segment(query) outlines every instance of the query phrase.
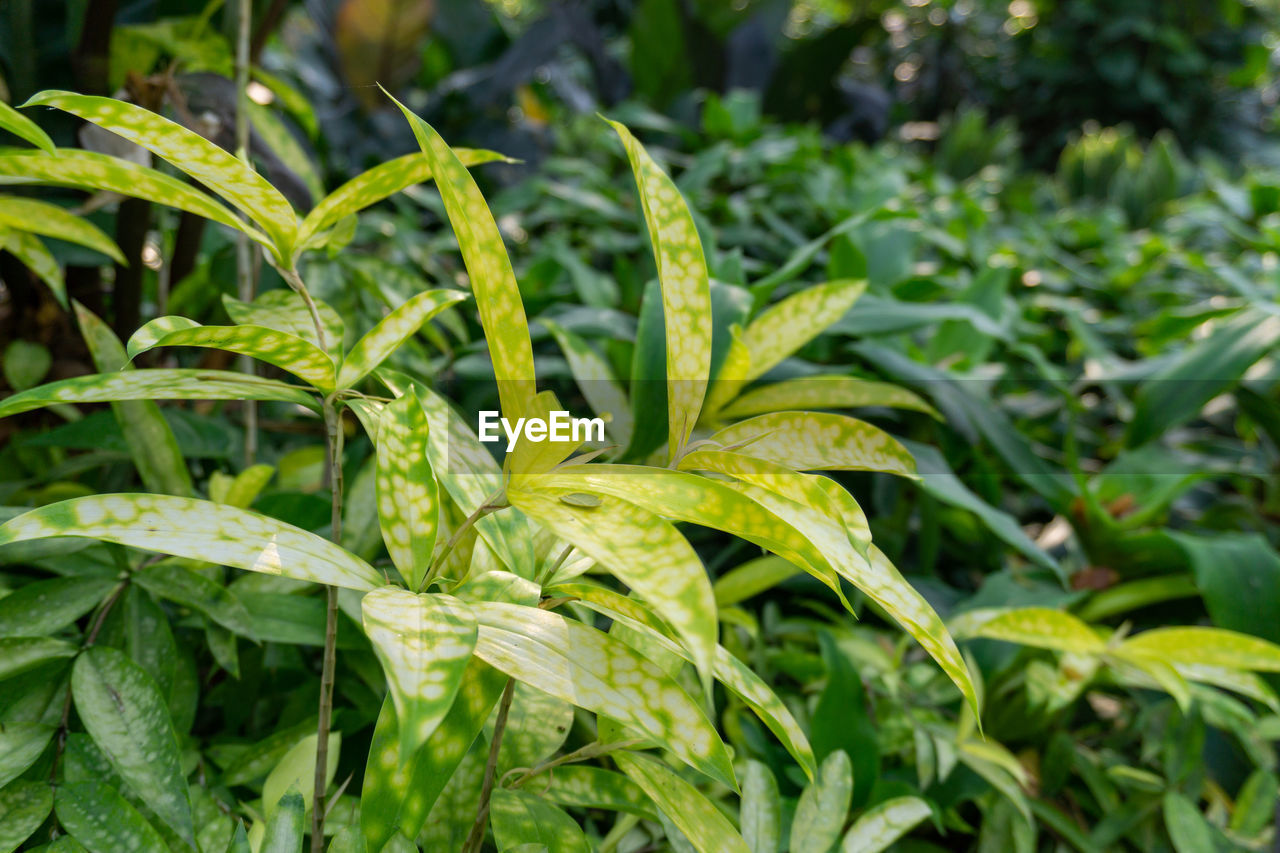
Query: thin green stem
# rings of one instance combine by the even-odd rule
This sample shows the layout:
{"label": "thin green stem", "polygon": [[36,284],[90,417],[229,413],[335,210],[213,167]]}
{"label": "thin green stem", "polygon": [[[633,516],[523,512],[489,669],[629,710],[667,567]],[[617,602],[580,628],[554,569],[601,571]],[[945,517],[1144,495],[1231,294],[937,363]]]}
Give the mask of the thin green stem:
{"label": "thin green stem", "polygon": [[497,761],[509,714],[514,692],[515,680],[508,677],[499,705],[484,774],[483,782],[476,819],[462,849],[462,853],[471,853],[480,849],[483,842],[490,804],[490,799],[495,781]]}
{"label": "thin green stem", "polygon": [[461,539],[480,519],[493,512],[506,508],[509,504],[501,500],[502,490],[500,489],[484,500],[458,527],[446,542],[424,578],[419,592],[425,589],[438,573],[447,558]]}
{"label": "thin green stem", "polygon": [[[325,801],[328,763],[328,746],[332,717],[332,702],[336,665],[336,637],[338,604],[336,587],[328,586],[326,590],[326,625],[320,691],[312,815],[311,853],[323,853],[324,845],[323,829],[326,815]],[[326,427],[328,468],[326,478],[332,494],[331,525],[330,540],[340,544],[342,535],[343,481],[342,464],[343,434],[340,414],[331,398],[325,398],[323,410]]]}
{"label": "thin green stem", "polygon": [[[248,96],[250,27],[252,16],[252,0],[238,0],[238,29],[235,71],[237,95],[235,122],[236,156],[251,168],[249,151]],[[236,246],[237,274],[237,296],[242,301],[248,302],[254,299],[253,248],[246,233],[238,232]],[[246,466],[252,466],[256,460],[257,446],[258,414],[256,401],[246,399],[243,403],[244,431],[244,453]],[[246,354],[238,357],[239,371],[252,375],[255,370],[253,359]]]}

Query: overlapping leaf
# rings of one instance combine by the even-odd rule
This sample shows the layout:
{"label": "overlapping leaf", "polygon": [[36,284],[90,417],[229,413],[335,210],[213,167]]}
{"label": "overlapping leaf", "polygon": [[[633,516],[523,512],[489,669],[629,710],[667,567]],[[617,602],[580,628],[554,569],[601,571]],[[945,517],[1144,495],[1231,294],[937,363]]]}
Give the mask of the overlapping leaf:
{"label": "overlapping leaf", "polygon": [[30,722],[7,722],[0,729],[0,790],[29,768],[44,751],[55,731],[53,726]]}
{"label": "overlapping leaf", "polygon": [[750,355],[750,366],[744,378],[749,380],[760,376],[782,361],[843,316],[866,289],[866,282],[861,280],[837,280],[805,289],[782,300],[764,311],[745,328],[742,340]]}
{"label": "overlapping leaf", "polygon": [[50,289],[60,304],[65,308],[68,304],[65,283],[61,267],[46,247],[35,235],[25,231],[6,228],[0,231],[0,245],[37,275]]}
{"label": "overlapping leaf", "polygon": [[491,825],[499,851],[520,850],[523,845],[542,845],[545,850],[567,853],[590,853],[591,848],[577,822],[563,810],[539,796],[522,790],[500,788],[493,791],[490,804]]}
{"label": "overlapping leaf", "polygon": [[640,788],[623,775],[598,767],[583,765],[565,765],[555,769],[546,782],[545,796],[558,803],[574,807],[602,809],[629,813],[654,821],[658,819],[652,803]]}
{"label": "overlapping leaf", "polygon": [[928,804],[917,796],[902,796],[880,802],[861,815],[841,841],[840,853],[881,853],[932,813]]}
{"label": "overlapping leaf", "polygon": [[866,422],[838,414],[811,412],[776,412],[751,418],[726,427],[713,434],[710,441],[745,454],[767,460],[795,470],[867,470],[913,476],[915,472],[914,458],[899,442],[886,432]]}
{"label": "overlapping leaf", "polygon": [[0,224],[13,228],[82,245],[104,254],[120,264],[126,264],[124,257],[114,242],[96,226],[84,218],[77,216],[60,206],[28,198],[16,196],[0,196]]}
{"label": "overlapping leaf", "polygon": [[456,291],[434,290],[417,294],[381,320],[353,346],[346,356],[339,371],[338,382],[340,387],[346,388],[356,383],[379,365],[406,340],[410,337],[427,321],[444,309],[466,298],[465,294]]}
{"label": "overlapping leaf", "polygon": [[751,853],[735,827],[700,791],[664,764],[648,756],[623,751],[615,754],[614,759],[621,770],[639,786],[700,853]]}
{"label": "overlapping leaf", "polygon": [[1159,660],[1172,665],[1184,664],[1225,667],[1229,669],[1274,672],[1280,671],[1280,646],[1258,638],[1228,630],[1205,627],[1169,627],[1145,631],[1126,640],[1116,648],[1117,653]]}
{"label": "overlapping leaf", "polygon": [[40,127],[6,103],[0,101],[0,128],[13,134],[36,146],[49,154],[55,154],[55,147],[51,139]]}
{"label": "overlapping leaf", "polygon": [[834,847],[842,829],[850,805],[854,780],[849,756],[842,750],[835,750],[823,761],[817,778],[802,791],[796,805],[790,837],[790,850],[794,853],[825,853]]}
{"label": "overlapping leaf", "polygon": [[892,384],[843,376],[812,376],[772,383],[743,393],[723,408],[720,414],[724,419],[743,418],[766,413],[790,410],[831,410],[874,406],[918,411],[939,417],[935,409],[914,392]]}
{"label": "overlapping leaf", "polygon": [[1086,623],[1066,612],[1049,608],[1021,608],[1017,609],[989,609],[969,611],[961,615],[952,625],[958,636],[975,636],[1014,642],[1035,647],[1075,653],[1099,653],[1105,650],[1106,644]]}
{"label": "overlapping leaf", "polygon": [[611,437],[624,448],[630,443],[633,427],[630,405],[625,390],[617,380],[607,362],[581,338],[546,318],[538,320],[554,336],[564,355],[579,389],[595,413],[606,420],[606,427]]}
{"label": "overlapping leaf", "polygon": [[410,390],[385,407],[380,420],[377,442],[376,498],[379,527],[393,562],[412,590],[420,590],[430,567],[439,526],[439,494],[429,452],[429,422],[415,392]]}
{"label": "overlapping leaf", "polygon": [[70,577],[41,580],[21,587],[0,600],[0,637],[41,637],[57,631],[78,619],[99,603],[119,581],[109,577]]}
{"label": "overlapping leaf", "polygon": [[335,364],[341,363],[343,354],[344,322],[332,307],[321,301],[314,302],[324,336],[323,342],[318,337],[313,316],[301,296],[287,289],[276,289],[261,294],[252,302],[245,302],[226,295],[222,297],[224,308],[235,323],[242,325],[254,325],[276,330],[310,342],[329,354]]}
{"label": "overlapping leaf", "polygon": [[739,822],[743,839],[751,853],[776,853],[781,843],[781,803],[776,780],[768,766],[749,758],[743,782]]}
{"label": "overlapping leaf", "polygon": [[45,820],[54,806],[53,793],[49,785],[42,782],[19,782],[0,789],[0,850],[11,851],[16,849],[34,833]]}

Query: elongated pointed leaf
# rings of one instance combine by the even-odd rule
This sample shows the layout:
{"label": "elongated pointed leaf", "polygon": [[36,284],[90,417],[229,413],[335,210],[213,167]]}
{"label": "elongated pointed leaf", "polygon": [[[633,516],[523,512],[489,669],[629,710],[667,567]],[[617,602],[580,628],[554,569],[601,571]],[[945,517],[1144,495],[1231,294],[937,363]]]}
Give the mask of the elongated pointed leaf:
{"label": "elongated pointed leaf", "polygon": [[132,576],[133,581],[153,594],[203,613],[219,625],[237,634],[251,638],[256,636],[251,615],[245,605],[232,589],[173,562],[163,561],[136,571]]}
{"label": "elongated pointed leaf", "polygon": [[105,97],[89,96],[54,90],[46,90],[31,97],[25,106],[45,105],[63,110],[123,137],[147,149],[219,194],[246,213],[271,237],[282,260],[289,258],[297,234],[298,222],[296,215],[283,195],[241,160],[194,132],[142,107]]}
{"label": "elongated pointed leaf", "polygon": [[77,712],[95,743],[106,756],[115,770],[164,822],[189,844],[194,842],[193,819],[177,741],[165,701],[154,681],[121,651],[105,647],[92,647],[81,655],[73,668],[71,684]]}
{"label": "elongated pointed leaf", "polygon": [[723,408],[720,414],[723,419],[733,419],[786,410],[832,410],[874,406],[918,411],[940,417],[934,408],[912,391],[891,384],[845,376],[815,376],[782,381],[745,392]]}
{"label": "elongated pointed leaf", "polygon": [[429,452],[429,422],[417,395],[411,390],[386,406],[383,411],[378,432],[376,485],[378,518],[382,536],[393,562],[412,590],[420,589],[431,565],[439,524],[439,494]]}
{"label": "elongated pointed leaf", "polygon": [[425,323],[445,308],[465,299],[466,295],[458,291],[434,290],[417,294],[381,320],[353,346],[344,359],[338,378],[338,386],[345,388],[352,386],[378,366]]}
{"label": "elongated pointed leaf", "polygon": [[579,389],[595,413],[606,420],[606,428],[611,436],[619,445],[626,447],[630,442],[633,429],[632,415],[626,392],[616,379],[608,363],[581,338],[566,330],[556,323],[540,318],[539,322],[553,334],[564,355]]}
{"label": "elongated pointed leaf", "polygon": [[1014,642],[1035,647],[1075,653],[1094,654],[1104,651],[1106,644],[1087,624],[1071,614],[1049,608],[971,610],[958,618],[955,629],[960,636],[975,636]]}
{"label": "elongated pointed leaf", "polygon": [[84,218],[74,215],[63,207],[33,199],[16,196],[0,196],[0,224],[13,228],[82,245],[95,250],[122,264],[126,263],[124,257],[114,242],[96,226]]}
{"label": "elongated pointed leaf", "polygon": [[[151,400],[112,401],[112,410],[124,436],[132,458],[144,485],[149,491],[190,497],[195,491],[187,466],[174,433],[155,402]],[[132,369],[128,364],[125,349],[109,326],[77,301],[74,306],[78,324],[97,369],[104,375]]]}
{"label": "elongated pointed leaf", "polygon": [[335,368],[331,358],[310,341],[275,329],[255,325],[205,326],[180,316],[163,316],[146,323],[131,336],[127,346],[129,360],[158,346],[187,346],[204,347],[248,355],[253,358],[274,365],[295,375],[322,391],[331,391],[335,386]]}
{"label": "elongated pointed leaf", "polygon": [[748,760],[743,783],[739,822],[743,839],[751,853],[775,853],[779,849],[781,838],[781,804],[777,782],[767,765],[754,760]]}
{"label": "elongated pointed leaf", "polygon": [[0,639],[0,680],[6,679],[34,668],[48,661],[75,656],[78,650],[77,646],[65,641],[42,637],[37,638],[8,638]]}
{"label": "elongated pointed leaf", "polygon": [[1160,660],[1171,665],[1188,664],[1226,667],[1230,669],[1275,672],[1280,671],[1280,646],[1258,638],[1228,630],[1205,627],[1176,627],[1148,630],[1134,636],[1117,646],[1117,652]]}
{"label": "elongated pointed leaf", "polygon": [[3,248],[29,268],[41,280],[49,287],[57,300],[64,308],[68,307],[68,300],[62,271],[56,260],[40,240],[33,234],[20,230],[7,229],[0,233]]}
{"label": "elongated pointed leaf", "polygon": [[710,582],[697,554],[675,527],[645,510],[626,501],[607,498],[597,507],[574,507],[556,499],[513,489],[508,494],[514,505],[587,554],[629,586],[639,598],[648,602],[671,626],[690,653],[699,672],[709,684],[718,636],[717,610]]}
{"label": "elongated pointed leaf", "polygon": [[[656,739],[689,765],[730,786],[735,783],[725,747],[702,709],[663,671],[629,647],[598,630],[545,610],[508,604],[479,602],[472,605],[481,626],[475,654],[498,669],[552,695],[618,721]],[[618,673],[628,673],[625,686],[617,682]]]}
{"label": "elongated pointed leaf", "polygon": [[922,799],[912,796],[902,796],[880,802],[861,815],[841,841],[841,853],[881,853],[932,813],[928,804]]}
{"label": "elongated pointed leaf", "polygon": [[20,782],[0,789],[0,850],[13,851],[31,836],[45,820],[54,806],[54,797],[50,786],[42,782]]}
{"label": "elongated pointed leaf", "polygon": [[6,103],[0,101],[0,128],[13,134],[36,146],[49,154],[54,154],[56,149],[51,139],[38,125]]}
{"label": "elongated pointed leaf", "polygon": [[794,853],[825,853],[834,846],[844,825],[850,802],[853,783],[851,763],[848,755],[842,750],[836,750],[825,759],[819,769],[819,775],[802,793],[797,803],[790,838],[790,850]]}
{"label": "elongated pointed leaf", "polygon": [[729,820],[696,788],[664,764],[648,756],[622,751],[614,754],[614,759],[622,771],[645,791],[663,813],[686,837],[700,853],[751,853],[741,836]]}
{"label": "elongated pointed leaf", "polygon": [[396,709],[402,755],[409,756],[432,735],[452,706],[476,643],[476,621],[466,604],[452,596],[431,594],[415,594],[399,588],[383,588],[369,593],[362,601],[363,624],[387,677],[391,697]]}
{"label": "elongated pointed leaf", "polygon": [[642,790],[625,776],[602,768],[584,765],[564,765],[548,775],[544,796],[560,804],[580,808],[601,809],[629,813],[654,821],[659,820],[653,804]]}
{"label": "elongated pointed leaf", "polygon": [[74,622],[103,600],[120,581],[109,577],[69,577],[48,579],[25,585],[0,600],[0,637],[40,637],[53,633]]}
{"label": "elongated pointed leaf", "polygon": [[125,400],[176,399],[269,400],[292,403],[315,410],[319,408],[318,401],[302,388],[277,381],[228,371],[189,369],[148,369],[81,376],[46,384],[15,394],[0,401],[0,418],[58,403],[99,403]]}
{"label": "elongated pointed leaf", "polygon": [[320,342],[311,312],[300,295],[286,289],[276,289],[261,294],[252,302],[245,302],[226,295],[222,297],[224,308],[235,323],[242,325],[254,325],[276,330],[307,341],[328,353],[335,364],[340,364],[343,356],[344,324],[337,312],[329,305],[316,299],[315,304],[325,336],[324,345]]}
{"label": "elongated pointed leaf", "polygon": [[753,379],[768,371],[842,317],[866,289],[866,282],[859,280],[837,280],[799,291],[770,307],[748,325],[742,337],[751,357],[747,379]]}
{"label": "elongated pointed leaf", "polygon": [[302,853],[304,839],[304,821],[306,809],[302,795],[297,791],[292,791],[281,798],[268,817],[262,841],[258,853]]}
{"label": "elongated pointed leaf", "polygon": [[435,177],[451,226],[456,234],[478,308],[497,382],[503,415],[512,419],[525,416],[531,407],[535,391],[535,372],[527,320],[518,286],[496,222],[477,186],[464,165],[435,130],[400,103],[396,102],[406,117]]}
{"label": "elongated pointed leaf", "polygon": [[517,850],[524,844],[543,845],[546,850],[567,853],[590,853],[591,849],[578,823],[564,811],[541,797],[523,790],[499,788],[493,791],[490,806],[490,820],[499,851]]}
{"label": "elongated pointed leaf", "polygon": [[750,418],[720,430],[711,436],[710,441],[744,454],[784,465],[795,470],[861,470],[887,472],[909,477],[915,474],[915,459],[899,442],[886,432],[866,422],[838,414],[807,412],[777,412]]}
{"label": "elongated pointed leaf", "polygon": [[201,500],[155,495],[106,494],[67,500],[37,508],[0,525],[0,544],[59,536],[92,538],[248,570],[365,591],[382,585],[382,578],[366,563],[319,536],[257,513]]}
{"label": "elongated pointed leaf", "polygon": [[[313,733],[304,737],[286,752],[268,775],[263,784],[262,793],[263,808],[269,818],[282,809],[290,809],[289,798],[301,794],[304,812],[309,813],[314,801],[318,735]],[[329,734],[325,781],[326,791],[335,777],[341,744],[341,732],[334,731]]]}
{"label": "elongated pointed leaf", "polygon": [[703,250],[692,215],[674,182],[666,175],[624,125],[609,121],[623,142],[631,164],[657,265],[663,298],[668,391],[668,421],[670,456],[675,459],[682,452],[699,417],[710,374],[712,344],[710,283]]}
{"label": "elongated pointed leaf", "polygon": [[53,726],[29,722],[7,722],[0,729],[0,790],[29,768],[44,751],[55,731]]}
{"label": "elongated pointed leaf", "polygon": [[[429,159],[425,153],[414,153],[399,157],[376,166],[351,179],[320,201],[307,215],[303,221],[299,233],[298,244],[302,249],[317,235],[327,227],[404,189],[434,179]],[[487,150],[453,149],[460,162],[467,167],[495,161],[510,161],[501,154]]]}

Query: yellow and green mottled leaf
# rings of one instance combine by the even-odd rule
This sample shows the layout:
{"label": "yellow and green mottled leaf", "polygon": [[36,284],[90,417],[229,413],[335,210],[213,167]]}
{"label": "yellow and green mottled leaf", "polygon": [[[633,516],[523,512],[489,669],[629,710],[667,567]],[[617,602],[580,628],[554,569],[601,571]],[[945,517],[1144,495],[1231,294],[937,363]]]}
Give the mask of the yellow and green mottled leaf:
{"label": "yellow and green mottled leaf", "polygon": [[743,342],[750,354],[750,366],[745,378],[749,380],[760,376],[781,362],[842,317],[866,289],[866,282],[859,280],[837,280],[805,289],[784,299],[767,309],[748,325],[743,334]]}
{"label": "yellow and green mottled leaf", "polygon": [[0,102],[0,128],[21,138],[51,155],[55,153],[55,147],[51,139],[41,128],[28,118],[17,111],[7,103]]}
{"label": "yellow and green mottled leaf", "polygon": [[278,258],[283,261],[290,258],[298,229],[297,215],[282,194],[241,160],[194,132],[153,112],[129,103],[105,97],[81,95],[57,90],[47,90],[32,96],[24,106],[49,106],[65,111],[112,132],[150,151],[224,197],[254,220],[274,242]]}
{"label": "yellow and green mottled leaf", "polygon": [[1280,713],[1280,700],[1266,681],[1250,672],[1220,666],[1181,663],[1173,665],[1174,670],[1187,681],[1212,685],[1255,700],[1265,705],[1274,712]]}
{"label": "yellow and green mottled leaf", "polygon": [[[550,425],[544,441],[534,441],[522,432],[517,439],[514,449],[506,455],[504,467],[511,476],[518,478],[528,475],[544,473],[562,462],[582,445],[581,434],[578,441],[573,440],[572,430],[567,430],[568,440],[551,440]],[[537,394],[527,412],[527,417],[551,424],[552,413],[566,411],[554,393],[548,390]]]}
{"label": "yellow and green mottled leaf", "polygon": [[42,242],[31,232],[6,228],[2,247],[29,268],[41,280],[49,287],[57,300],[64,308],[68,307],[68,300],[62,271],[56,260]]}
{"label": "yellow and green mottled leaf", "polygon": [[399,588],[382,588],[367,594],[362,601],[363,624],[385,673],[397,715],[401,755],[408,756],[427,740],[439,725],[452,705],[476,642],[476,620],[465,603],[451,596],[432,594],[416,594]]}
{"label": "yellow and green mottled leaf", "polygon": [[911,477],[915,475],[915,461],[909,452],[888,433],[866,422],[838,414],[811,412],[777,412],[754,417],[721,429],[710,437],[710,442],[741,453],[774,462],[795,470],[860,470],[885,472]]}
{"label": "yellow and green mottled leaf", "polygon": [[473,605],[480,628],[475,654],[496,668],[558,698],[620,722],[658,741],[690,766],[731,787],[735,785],[727,750],[704,712],[673,679],[639,653],[605,633],[546,610],[499,603],[477,603]]}
{"label": "yellow and green mottled leaf", "polygon": [[378,322],[373,328],[355,343],[344,359],[338,378],[338,387],[349,388],[377,367],[393,352],[425,323],[441,311],[466,298],[465,294],[456,291],[434,290],[417,294]]}
{"label": "yellow and green mottled leaf", "polygon": [[95,250],[122,264],[126,263],[124,257],[114,242],[94,224],[57,205],[18,196],[0,196],[0,224],[21,230],[78,244]]}
{"label": "yellow and green mottled leaf", "polygon": [[652,799],[662,813],[680,830],[699,853],[751,853],[737,830],[725,815],[699,790],[663,763],[649,756],[625,751],[614,753],[614,758],[620,769]]}
{"label": "yellow and green mottled leaf", "polygon": [[623,142],[631,164],[656,261],[663,299],[667,368],[669,448],[672,460],[681,454],[699,417],[710,376],[712,341],[710,284],[704,253],[693,218],[674,181],[666,175],[624,125],[609,121]]}
{"label": "yellow and green mottled leaf", "polygon": [[274,380],[227,371],[190,369],[148,369],[81,376],[42,385],[0,400],[0,418],[58,403],[97,403],[127,400],[174,399],[267,400],[292,403],[315,410],[320,409],[317,400],[302,388]]}
{"label": "yellow and green mottled leaf", "polygon": [[[323,230],[349,216],[411,186],[433,180],[433,175],[429,159],[425,153],[414,153],[399,157],[374,167],[351,179],[324,198],[308,213],[301,225],[298,240],[299,249],[305,248]],[[506,157],[493,151],[465,149],[453,149],[462,165],[469,167],[495,161],[511,162]]]}
{"label": "yellow and green mottled leaf", "polygon": [[1035,607],[1012,609],[985,609],[966,612],[953,622],[953,630],[961,637],[981,637],[1066,652],[1093,654],[1105,651],[1106,643],[1090,626],[1071,614],[1050,608]]}
{"label": "yellow and green mottled leaf", "polygon": [[790,850],[794,853],[826,853],[833,848],[843,828],[852,797],[853,779],[852,765],[847,752],[838,749],[831,752],[820,766],[818,777],[802,791],[796,805],[790,837]]}
{"label": "yellow and green mottled leaf", "polygon": [[722,410],[740,393],[749,380],[746,378],[750,368],[751,357],[742,336],[743,331],[741,325],[735,324],[730,329],[730,341],[723,360],[710,386],[700,419],[704,424],[717,425],[723,420]]}
{"label": "yellow and green mottled leaf", "polygon": [[579,389],[596,415],[604,419],[608,433],[619,446],[626,447],[630,443],[633,427],[631,407],[625,390],[617,380],[607,361],[580,337],[549,320],[540,318],[539,322],[554,336],[564,355]]}
{"label": "yellow and green mottled leaf", "polygon": [[698,555],[674,526],[640,507],[615,498],[605,498],[598,507],[574,507],[552,497],[514,490],[508,493],[514,505],[608,569],[670,624],[691,655],[705,683],[709,684],[718,636],[717,608],[709,579]]}
{"label": "yellow and green mottled leaf", "polygon": [[565,765],[555,769],[554,773],[548,774],[544,796],[558,803],[572,807],[601,809],[630,813],[652,821],[659,820],[652,803],[640,788],[623,775],[602,768],[585,765]]}
{"label": "yellow and green mottled leaf", "polygon": [[224,294],[222,299],[225,310],[235,323],[242,325],[254,325],[276,330],[307,341],[328,353],[335,365],[342,363],[344,332],[343,320],[332,307],[318,300],[314,302],[326,337],[321,347],[312,316],[302,297],[288,289],[276,289],[260,294],[252,303],[244,302]]}
{"label": "yellow and green mottled leaf", "polygon": [[940,417],[934,408],[912,391],[891,384],[845,376],[812,376],[778,382],[745,392],[723,408],[719,415],[725,419],[743,418],[766,413],[790,410],[832,410],[874,406],[918,411]]}
{"label": "yellow and green mottled leaf", "polygon": [[247,355],[290,372],[322,391],[331,391],[335,386],[335,371],[332,359],[310,341],[276,329],[255,325],[205,326],[180,316],[163,316],[146,323],[131,336],[127,346],[129,360],[158,346],[189,346],[210,348]]}
{"label": "yellow and green mottled leaf", "polygon": [[439,526],[439,494],[429,452],[429,426],[427,416],[415,393],[411,390],[384,407],[377,436],[376,498],[378,518],[382,536],[393,562],[412,590],[420,590],[430,567]]}
{"label": "yellow and green mottled leaf", "polygon": [[880,802],[861,815],[841,841],[840,853],[881,853],[933,813],[928,804],[917,796],[901,796]]}
{"label": "yellow and green mottled leaf", "polygon": [[0,544],[62,536],[90,538],[263,573],[365,591],[382,585],[382,578],[371,566],[317,535],[258,513],[201,500],[157,495],[103,494],[66,500],[33,509],[0,525]]}
{"label": "yellow and green mottled leaf", "polygon": [[58,820],[71,837],[92,851],[163,851],[168,849],[157,830],[119,793],[105,781],[84,781],[59,785],[54,793],[53,802]]}
{"label": "yellow and green mottled leaf", "polygon": [[164,822],[189,844],[194,842],[193,818],[176,735],[165,700],[156,684],[146,672],[121,651],[103,646],[94,646],[81,654],[72,669],[71,687],[77,713],[95,743],[107,757],[112,767]]}
{"label": "yellow and green mottled leaf", "polygon": [[537,795],[520,789],[497,788],[493,791],[490,804],[490,822],[499,851],[517,851],[524,845],[542,845],[544,849],[561,853],[590,853],[591,849],[581,828],[575,820],[560,808]]}
{"label": "yellow and green mottled leaf", "polygon": [[433,128],[397,101],[425,155],[431,172],[435,177],[451,225],[456,235],[477,304],[496,378],[503,415],[511,419],[527,416],[533,403],[536,377],[527,320],[517,282],[499,230],[486,202],[464,164]]}
{"label": "yellow and green mottled leaf", "polygon": [[11,851],[18,849],[44,822],[55,805],[53,791],[47,782],[28,781],[15,783],[0,789],[0,849]]}
{"label": "yellow and green mottled leaf", "polygon": [[753,759],[748,759],[743,782],[739,816],[739,823],[744,841],[752,853],[777,853],[781,843],[781,803],[776,779],[767,765]]}
{"label": "yellow and green mottled leaf", "polygon": [[1208,627],[1170,627],[1145,631],[1126,640],[1116,648],[1117,653],[1160,660],[1175,666],[1180,664],[1214,666],[1237,670],[1275,672],[1280,671],[1280,646],[1259,638],[1228,630]]}
{"label": "yellow and green mottled leaf", "polygon": [[[315,788],[315,773],[317,761],[316,748],[319,734],[313,733],[305,736],[286,751],[264,780],[262,791],[262,804],[268,818],[284,807],[290,794],[301,794],[306,812],[311,810]],[[335,777],[341,742],[341,732],[334,731],[329,735],[326,762],[326,789]]]}

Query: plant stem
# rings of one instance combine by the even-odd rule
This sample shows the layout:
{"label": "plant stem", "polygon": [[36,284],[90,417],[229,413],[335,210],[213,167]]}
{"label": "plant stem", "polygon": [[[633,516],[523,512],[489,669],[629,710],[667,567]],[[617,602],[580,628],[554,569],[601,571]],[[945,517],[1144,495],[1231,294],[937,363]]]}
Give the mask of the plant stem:
{"label": "plant stem", "polygon": [[514,788],[519,787],[536,776],[565,764],[592,759],[613,751],[629,749],[645,742],[640,739],[630,739],[626,740],[606,743],[598,741],[589,744],[565,755],[545,762],[531,769],[524,770],[508,787]]}
{"label": "plant stem", "polygon": [[485,771],[476,819],[462,849],[462,853],[469,853],[480,850],[485,834],[485,828],[489,812],[490,799],[495,779],[497,762],[514,692],[515,680],[508,677],[499,705]]}
{"label": "plant stem", "polygon": [[501,498],[502,490],[498,490],[488,497],[461,523],[446,542],[424,578],[422,586],[418,591],[424,590],[443,565],[446,559],[466,532],[474,526],[480,519],[489,514],[509,506],[506,502],[497,503]]}
{"label": "plant stem", "polygon": [[[326,625],[320,691],[312,815],[311,853],[323,853],[328,754],[328,745],[332,715],[332,702],[336,663],[337,589],[332,586],[326,586]],[[323,405],[324,420],[326,425],[328,468],[326,478],[332,494],[331,527],[331,541],[340,544],[342,532],[343,487],[342,460],[343,438],[341,417],[331,398],[326,398]]]}
{"label": "plant stem", "polygon": [[[247,90],[250,60],[250,26],[252,18],[252,0],[239,0],[235,76],[237,95],[235,122],[236,156],[252,169],[249,153],[248,97]],[[253,252],[248,235],[238,231],[236,246],[238,297],[241,301],[252,301],[254,297],[253,264]],[[257,444],[257,403],[247,399],[243,402],[244,426],[244,453],[246,466],[252,466],[256,460]],[[239,370],[244,373],[254,374],[254,361],[249,355],[241,355],[238,359]]]}

